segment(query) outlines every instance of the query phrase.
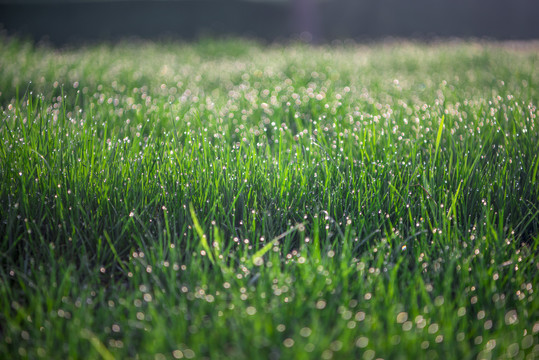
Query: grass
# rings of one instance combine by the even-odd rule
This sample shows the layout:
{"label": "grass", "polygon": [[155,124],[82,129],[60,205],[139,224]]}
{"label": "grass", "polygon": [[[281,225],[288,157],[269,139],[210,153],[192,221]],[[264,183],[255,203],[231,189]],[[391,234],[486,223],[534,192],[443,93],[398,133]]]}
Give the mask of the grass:
{"label": "grass", "polygon": [[0,280],[0,355],[11,358],[281,359],[437,359],[533,359],[539,356],[538,246],[539,242],[539,127],[537,106],[539,98],[538,45],[465,42],[430,44],[412,43],[308,47],[300,44],[266,46],[242,40],[206,41],[189,45],[137,43],[56,50],[4,38],[0,43]]}

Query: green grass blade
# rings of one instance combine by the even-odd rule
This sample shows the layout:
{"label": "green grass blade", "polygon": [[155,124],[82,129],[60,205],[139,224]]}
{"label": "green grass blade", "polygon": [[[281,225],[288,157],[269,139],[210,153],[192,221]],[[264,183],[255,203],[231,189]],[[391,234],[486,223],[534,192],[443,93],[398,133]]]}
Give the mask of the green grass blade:
{"label": "green grass blade", "polygon": [[250,263],[254,265],[259,265],[262,258],[267,252],[279,243],[279,240],[287,236],[295,231],[301,227],[303,227],[303,223],[300,223],[283,233],[274,238],[263,247],[254,254],[252,256],[250,259]]}
{"label": "green grass blade", "polygon": [[192,220],[194,224],[195,229],[200,239],[200,243],[207,254],[209,258],[212,263],[215,263],[213,254],[210,248],[208,243],[207,238],[198,220],[192,204],[193,203],[189,203],[189,208]]}

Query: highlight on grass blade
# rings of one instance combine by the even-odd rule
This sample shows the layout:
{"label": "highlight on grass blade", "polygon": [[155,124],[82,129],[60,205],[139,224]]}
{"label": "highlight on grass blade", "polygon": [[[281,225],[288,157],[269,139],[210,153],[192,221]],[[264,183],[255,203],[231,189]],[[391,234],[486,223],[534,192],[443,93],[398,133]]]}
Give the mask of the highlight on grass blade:
{"label": "highlight on grass blade", "polygon": [[283,233],[279,235],[272,240],[253,255],[250,260],[251,264],[257,266],[261,266],[263,263],[263,256],[274,246],[278,244],[279,240],[287,236],[295,231],[300,228],[304,227],[304,223],[300,223]]}
{"label": "highlight on grass blade", "polygon": [[207,254],[212,264],[214,263],[214,259],[205,234],[196,216],[192,203],[189,203],[189,208],[190,212],[194,225],[195,229],[197,233],[200,238],[201,244],[204,250]]}
{"label": "highlight on grass blade", "polygon": [[439,128],[437,134],[435,149],[435,153],[434,160],[436,161],[437,156],[439,149],[440,144],[443,130],[444,124],[445,115],[443,115],[440,122]]}
{"label": "highlight on grass blade", "polygon": [[87,339],[90,342],[92,346],[99,354],[104,360],[114,360],[115,358],[114,357],[107,348],[91,330],[87,329],[83,329],[80,331],[80,335],[83,339]]}
{"label": "highlight on grass blade", "polygon": [[105,229],[104,232],[104,236],[113,254],[115,259],[120,267],[126,272],[128,271],[118,254],[118,253],[108,233]]}

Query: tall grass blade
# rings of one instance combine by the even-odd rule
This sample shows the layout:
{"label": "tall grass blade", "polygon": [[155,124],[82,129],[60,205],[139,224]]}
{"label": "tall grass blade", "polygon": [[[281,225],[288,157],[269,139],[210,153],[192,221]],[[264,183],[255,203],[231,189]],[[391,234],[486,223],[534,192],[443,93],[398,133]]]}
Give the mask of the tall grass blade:
{"label": "tall grass blade", "polygon": [[192,220],[194,224],[195,229],[200,239],[200,242],[203,248],[207,254],[209,258],[212,263],[215,263],[212,251],[211,250],[208,243],[207,238],[198,220],[192,204],[193,203],[189,203],[189,208]]}

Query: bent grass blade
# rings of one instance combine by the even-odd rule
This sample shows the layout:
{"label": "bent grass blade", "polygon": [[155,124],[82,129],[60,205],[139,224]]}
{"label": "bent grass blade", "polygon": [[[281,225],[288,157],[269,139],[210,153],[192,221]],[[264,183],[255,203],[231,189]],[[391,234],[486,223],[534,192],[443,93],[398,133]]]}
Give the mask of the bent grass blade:
{"label": "bent grass blade", "polygon": [[280,239],[284,238],[298,229],[304,226],[304,224],[300,223],[285,232],[281,234],[276,237],[263,247],[254,254],[251,258],[249,262],[253,265],[261,265],[261,261],[263,256],[271,249],[274,247],[272,246],[278,245]]}
{"label": "bent grass blade", "polygon": [[198,220],[192,204],[190,202],[189,207],[190,212],[194,225],[195,229],[197,233],[200,238],[200,241],[203,248],[207,254],[212,264],[216,263],[215,262],[212,251],[211,250],[207,241],[206,235],[205,235],[203,230]]}

